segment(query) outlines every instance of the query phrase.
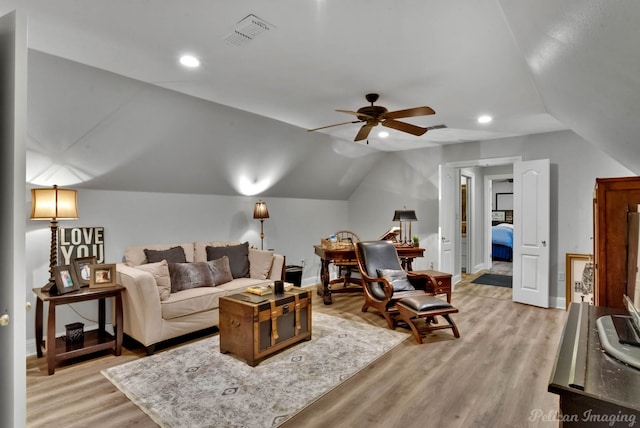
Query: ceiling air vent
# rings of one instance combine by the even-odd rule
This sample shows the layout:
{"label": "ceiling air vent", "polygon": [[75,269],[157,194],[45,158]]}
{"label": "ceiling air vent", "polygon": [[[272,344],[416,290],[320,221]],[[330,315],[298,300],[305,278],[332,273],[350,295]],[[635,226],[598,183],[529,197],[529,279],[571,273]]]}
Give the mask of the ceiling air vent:
{"label": "ceiling air vent", "polygon": [[444,124],[440,124],[441,125],[430,126],[426,128],[429,130],[431,130],[444,129],[448,127]]}
{"label": "ceiling air vent", "polygon": [[244,46],[250,42],[261,33],[275,29],[276,27],[252,14],[251,14],[246,17],[237,23],[233,31],[226,36],[223,40],[232,45],[237,46]]}

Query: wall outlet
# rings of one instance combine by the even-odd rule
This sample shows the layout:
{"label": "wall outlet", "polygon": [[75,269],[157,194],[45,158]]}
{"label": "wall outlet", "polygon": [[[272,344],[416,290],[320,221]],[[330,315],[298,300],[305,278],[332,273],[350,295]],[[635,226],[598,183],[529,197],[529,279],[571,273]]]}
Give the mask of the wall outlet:
{"label": "wall outlet", "polygon": [[305,257],[304,259],[303,257],[300,261],[301,266],[304,268],[306,261]]}
{"label": "wall outlet", "polygon": [[565,272],[559,272],[558,275],[558,281],[565,281],[566,279]]}
{"label": "wall outlet", "polygon": [[433,270],[434,268],[434,261],[430,261],[430,269]]}

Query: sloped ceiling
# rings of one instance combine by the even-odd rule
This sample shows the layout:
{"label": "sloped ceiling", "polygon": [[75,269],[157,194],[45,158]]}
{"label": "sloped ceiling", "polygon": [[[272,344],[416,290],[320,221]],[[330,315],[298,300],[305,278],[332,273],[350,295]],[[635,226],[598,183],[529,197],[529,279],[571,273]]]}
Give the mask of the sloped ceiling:
{"label": "sloped ceiling", "polygon": [[[464,0],[456,2],[431,0],[329,2],[325,0],[301,1],[295,0],[216,2],[189,0],[178,2],[107,0],[84,2],[73,0],[9,0],[0,5],[0,14],[18,7],[28,16],[30,46],[28,180],[35,184],[71,183],[94,188],[224,194],[257,194],[335,199],[345,199],[386,152],[569,129],[594,144],[632,170],[640,171],[640,147],[637,143],[640,51],[635,23],[640,17],[640,4],[632,1],[572,0]],[[437,115],[406,120],[421,126],[445,124],[449,127],[417,137],[393,131],[385,141],[372,133],[368,142],[351,142],[359,125],[344,125],[309,134],[306,129],[350,120],[334,109],[354,110],[366,104],[364,93],[380,92],[380,104],[391,110],[429,104]],[[222,39],[249,13],[269,21],[275,27],[243,47],[231,46]],[[187,51],[200,55],[203,65],[199,70],[185,70],[176,63],[177,56]],[[479,114],[492,114],[494,121],[484,126],[475,122]]]}

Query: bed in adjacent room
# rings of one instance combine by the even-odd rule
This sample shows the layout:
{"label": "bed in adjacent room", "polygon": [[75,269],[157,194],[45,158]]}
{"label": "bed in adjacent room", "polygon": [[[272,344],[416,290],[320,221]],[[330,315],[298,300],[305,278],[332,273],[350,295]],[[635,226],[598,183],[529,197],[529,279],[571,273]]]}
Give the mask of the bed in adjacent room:
{"label": "bed in adjacent room", "polygon": [[512,261],[513,249],[513,224],[502,223],[492,227],[492,260]]}

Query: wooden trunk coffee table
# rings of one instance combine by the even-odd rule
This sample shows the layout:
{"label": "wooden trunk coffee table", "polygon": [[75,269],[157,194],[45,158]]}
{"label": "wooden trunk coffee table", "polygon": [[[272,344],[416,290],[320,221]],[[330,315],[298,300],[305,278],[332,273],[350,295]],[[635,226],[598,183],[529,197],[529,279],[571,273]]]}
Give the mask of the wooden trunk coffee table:
{"label": "wooden trunk coffee table", "polygon": [[220,316],[219,328],[221,353],[231,353],[244,360],[250,365],[254,366],[267,357],[289,346],[304,340],[310,340],[312,331],[312,299],[310,291],[298,288],[294,288],[282,294],[272,294],[260,296],[246,292],[220,298],[219,310]]}

